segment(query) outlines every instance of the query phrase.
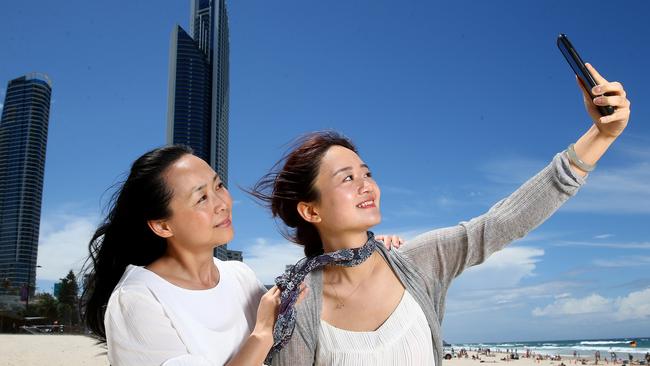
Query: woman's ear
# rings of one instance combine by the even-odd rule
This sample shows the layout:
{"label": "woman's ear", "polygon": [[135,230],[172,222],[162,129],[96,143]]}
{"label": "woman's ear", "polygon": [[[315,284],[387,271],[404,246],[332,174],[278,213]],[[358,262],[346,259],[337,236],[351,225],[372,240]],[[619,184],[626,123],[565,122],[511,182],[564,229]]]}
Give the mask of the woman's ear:
{"label": "woman's ear", "polygon": [[148,220],[147,223],[151,230],[157,235],[163,238],[168,238],[173,236],[173,231],[166,220]]}
{"label": "woman's ear", "polygon": [[322,219],[321,218],[318,212],[318,210],[313,203],[299,202],[297,205],[297,210],[300,216],[306,221],[313,224],[320,223]]}

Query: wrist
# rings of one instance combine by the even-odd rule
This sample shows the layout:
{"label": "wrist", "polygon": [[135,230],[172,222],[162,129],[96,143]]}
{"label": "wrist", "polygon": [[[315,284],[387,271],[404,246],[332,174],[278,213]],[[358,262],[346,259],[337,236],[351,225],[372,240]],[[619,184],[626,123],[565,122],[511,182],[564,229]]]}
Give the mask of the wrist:
{"label": "wrist", "polygon": [[592,126],[588,132],[588,134],[592,135],[594,139],[599,141],[602,143],[606,143],[610,144],[615,140],[616,140],[618,136],[612,135],[604,132],[599,129],[596,125],[592,125]]}
{"label": "wrist", "polygon": [[273,345],[273,334],[272,329],[259,329],[256,327],[252,332],[250,337],[255,339],[269,348]]}

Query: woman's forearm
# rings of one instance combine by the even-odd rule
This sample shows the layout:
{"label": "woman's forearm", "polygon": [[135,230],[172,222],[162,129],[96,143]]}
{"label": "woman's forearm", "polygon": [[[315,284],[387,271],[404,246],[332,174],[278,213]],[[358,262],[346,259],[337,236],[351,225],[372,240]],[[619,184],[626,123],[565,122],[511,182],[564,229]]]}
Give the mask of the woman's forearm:
{"label": "woman's forearm", "polygon": [[[593,124],[592,127],[575,143],[574,148],[577,156],[584,162],[591,165],[596,164],[616,138],[612,136],[606,135],[600,132],[598,128]],[[581,169],[571,162],[571,167],[579,174],[583,177],[587,175],[587,172]]]}
{"label": "woman's forearm", "polygon": [[273,337],[271,333],[263,333],[254,331],[248,338],[238,352],[227,364],[227,366],[252,365],[262,365],[273,344]]}

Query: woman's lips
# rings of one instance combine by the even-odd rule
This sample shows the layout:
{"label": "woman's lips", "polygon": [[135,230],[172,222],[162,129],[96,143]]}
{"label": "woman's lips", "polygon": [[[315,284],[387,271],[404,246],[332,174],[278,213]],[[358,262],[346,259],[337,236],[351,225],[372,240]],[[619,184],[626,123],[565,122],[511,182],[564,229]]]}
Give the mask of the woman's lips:
{"label": "woman's lips", "polygon": [[215,226],[215,227],[224,228],[230,227],[232,223],[230,219],[229,218],[216,225]]}
{"label": "woman's lips", "polygon": [[368,200],[356,205],[357,208],[361,208],[363,209],[368,208],[372,208],[376,207],[374,200]]}

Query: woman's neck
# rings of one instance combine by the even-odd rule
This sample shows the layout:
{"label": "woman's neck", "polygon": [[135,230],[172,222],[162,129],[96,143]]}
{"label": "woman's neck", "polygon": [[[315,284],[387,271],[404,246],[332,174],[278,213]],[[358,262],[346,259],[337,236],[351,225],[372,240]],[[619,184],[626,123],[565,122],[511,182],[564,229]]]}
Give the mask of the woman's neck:
{"label": "woman's neck", "polygon": [[320,233],[321,240],[323,244],[324,253],[333,252],[342,249],[347,249],[358,248],[364,245],[368,239],[368,235],[366,231],[361,232],[333,233],[332,234],[326,233]]}
{"label": "woman's neck", "polygon": [[[364,280],[372,270],[377,259],[378,253],[374,253],[367,259],[358,265],[349,267],[344,266],[330,265],[325,268],[325,273],[328,278],[327,282],[334,283],[339,283],[343,281],[354,284]],[[365,232],[350,233],[334,235],[320,235],[325,253],[336,251],[342,249],[349,249],[362,247],[368,240],[368,233],[364,231]]]}
{"label": "woman's neck", "polygon": [[219,272],[214,262],[213,251],[197,253],[179,250],[169,245],[164,256],[154,263],[155,267],[149,269],[157,270],[167,277],[179,280],[185,283],[189,283],[202,288],[210,288],[216,286],[219,281]]}
{"label": "woman's neck", "polygon": [[325,274],[326,278],[325,282],[332,284],[339,284],[344,282],[350,284],[355,285],[371,276],[381,255],[375,251],[362,263],[358,265],[349,267],[333,265],[329,265],[325,267]]}

